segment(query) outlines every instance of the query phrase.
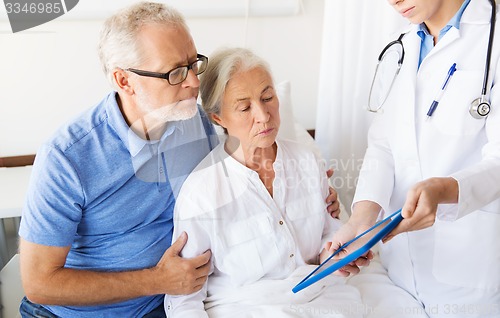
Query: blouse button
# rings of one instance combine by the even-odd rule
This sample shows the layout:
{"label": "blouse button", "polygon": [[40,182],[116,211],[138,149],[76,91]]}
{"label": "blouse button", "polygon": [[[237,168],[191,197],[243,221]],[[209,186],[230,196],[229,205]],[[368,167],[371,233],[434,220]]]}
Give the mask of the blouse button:
{"label": "blouse button", "polygon": [[295,257],[294,256],[293,252],[292,255],[291,253],[289,257],[291,258]]}
{"label": "blouse button", "polygon": [[281,220],[279,222],[280,225],[283,225],[284,222]]}

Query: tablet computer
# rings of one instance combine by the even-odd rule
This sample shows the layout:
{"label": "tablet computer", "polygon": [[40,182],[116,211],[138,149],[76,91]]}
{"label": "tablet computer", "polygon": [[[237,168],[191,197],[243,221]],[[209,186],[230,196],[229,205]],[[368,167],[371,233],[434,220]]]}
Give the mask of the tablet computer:
{"label": "tablet computer", "polygon": [[[295,286],[292,290],[295,293],[305,288],[354,261],[368,252],[375,244],[381,240],[395,228],[400,223],[403,218],[401,215],[401,209],[384,219],[378,222],[373,226],[353,239],[345,243],[314,270]],[[389,222],[365,244],[342,259],[334,260],[333,257],[352,243],[363,236],[386,222]]]}

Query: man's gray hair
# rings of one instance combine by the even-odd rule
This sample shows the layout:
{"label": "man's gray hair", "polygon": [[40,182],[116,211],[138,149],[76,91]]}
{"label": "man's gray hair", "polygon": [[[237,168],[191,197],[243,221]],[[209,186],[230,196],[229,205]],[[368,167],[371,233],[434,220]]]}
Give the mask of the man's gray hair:
{"label": "man's gray hair", "polygon": [[242,48],[227,48],[216,51],[209,59],[209,63],[207,69],[200,77],[200,94],[203,108],[207,114],[215,114],[219,115],[221,111],[221,105],[227,84],[236,73],[243,72],[256,68],[262,68],[272,77],[269,65],[266,61],[249,50]]}
{"label": "man's gray hair", "polygon": [[123,9],[106,20],[102,29],[98,46],[98,52],[102,67],[105,74],[112,86],[116,88],[113,78],[113,70],[118,67],[125,69],[133,67],[143,62],[144,57],[137,40],[137,36],[143,26],[147,24],[162,24],[174,27],[180,27],[189,30],[182,14],[175,9],[164,4],[151,2],[140,2]]}

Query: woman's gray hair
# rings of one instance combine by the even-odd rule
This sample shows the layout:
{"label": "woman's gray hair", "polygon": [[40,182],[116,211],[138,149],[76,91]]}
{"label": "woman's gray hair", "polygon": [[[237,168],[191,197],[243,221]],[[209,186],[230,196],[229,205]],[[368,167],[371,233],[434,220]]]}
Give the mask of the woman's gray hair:
{"label": "woman's gray hair", "polygon": [[[210,57],[207,69],[200,77],[200,94],[202,102],[202,106],[205,112],[210,115],[215,114],[219,115],[221,111],[221,105],[227,84],[236,73],[243,72],[256,68],[263,68],[272,78],[272,74],[268,63],[248,49],[240,48],[226,48],[217,51]],[[214,120],[209,116],[212,121]]]}
{"label": "woman's gray hair", "polygon": [[104,73],[113,87],[116,87],[113,78],[113,70],[118,67],[125,69],[135,66],[143,61],[144,57],[137,40],[137,36],[143,26],[147,24],[163,24],[175,27],[180,27],[189,30],[182,14],[175,9],[164,4],[151,2],[140,2],[121,10],[106,20],[102,29],[98,46],[98,53]]}

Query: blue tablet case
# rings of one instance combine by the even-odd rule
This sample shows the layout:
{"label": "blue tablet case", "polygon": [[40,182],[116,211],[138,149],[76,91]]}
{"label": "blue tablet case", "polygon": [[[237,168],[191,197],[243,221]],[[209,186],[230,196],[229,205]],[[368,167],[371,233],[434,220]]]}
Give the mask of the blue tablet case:
{"label": "blue tablet case", "polygon": [[[401,215],[401,209],[384,219],[378,222],[369,229],[344,244],[308,275],[291,290],[295,293],[307,287],[355,260],[369,251],[375,244],[381,240],[395,228],[400,223],[403,218]],[[350,254],[334,263],[320,272],[316,273],[335,256],[349,245],[355,241],[387,221],[390,220],[390,222],[386,225],[364,245]]]}

